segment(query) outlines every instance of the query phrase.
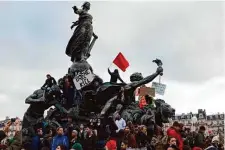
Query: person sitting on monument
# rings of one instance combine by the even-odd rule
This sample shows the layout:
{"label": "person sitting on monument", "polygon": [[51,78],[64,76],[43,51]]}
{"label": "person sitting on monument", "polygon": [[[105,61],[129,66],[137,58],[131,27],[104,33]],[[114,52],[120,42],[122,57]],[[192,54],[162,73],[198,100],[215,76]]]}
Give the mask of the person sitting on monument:
{"label": "person sitting on monument", "polygon": [[66,109],[68,109],[72,107],[75,102],[74,101],[74,89],[75,91],[74,87],[75,88],[72,80],[67,76],[66,75],[64,79],[63,90],[63,94],[66,99]]}
{"label": "person sitting on monument", "polygon": [[147,103],[147,105],[143,107],[147,109],[150,108],[155,108],[154,103],[154,98],[153,97],[149,95],[145,95],[146,105]]}
{"label": "person sitting on monument", "polygon": [[57,83],[55,79],[49,74],[46,75],[47,78],[43,86],[41,87],[44,88],[52,87],[52,85],[56,85]]}
{"label": "person sitting on monument", "polygon": [[111,78],[110,79],[110,83],[114,84],[117,83],[118,78],[121,82],[121,83],[126,84],[121,78],[119,74],[119,73],[118,69],[115,69],[114,72],[111,72],[109,68],[108,69],[108,73],[110,74]]}

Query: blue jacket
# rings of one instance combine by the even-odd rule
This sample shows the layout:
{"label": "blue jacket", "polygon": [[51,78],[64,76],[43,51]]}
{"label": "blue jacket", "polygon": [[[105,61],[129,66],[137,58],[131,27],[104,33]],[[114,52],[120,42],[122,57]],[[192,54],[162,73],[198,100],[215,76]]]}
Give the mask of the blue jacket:
{"label": "blue jacket", "polygon": [[41,148],[41,142],[39,136],[34,136],[32,139],[31,149],[34,150],[40,150]]}
{"label": "blue jacket", "polygon": [[69,142],[67,136],[62,135],[62,136],[57,135],[57,136],[54,137],[52,143],[51,150],[56,150],[57,146],[62,145],[66,146],[67,148],[67,150],[69,150]]}

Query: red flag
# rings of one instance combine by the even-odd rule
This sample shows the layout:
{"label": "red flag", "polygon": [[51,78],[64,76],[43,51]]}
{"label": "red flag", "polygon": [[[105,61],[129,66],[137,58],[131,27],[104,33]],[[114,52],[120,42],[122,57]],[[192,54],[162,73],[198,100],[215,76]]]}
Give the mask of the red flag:
{"label": "red flag", "polygon": [[119,67],[124,73],[129,65],[129,63],[126,59],[121,52],[116,56],[116,57],[113,62],[113,63]]}

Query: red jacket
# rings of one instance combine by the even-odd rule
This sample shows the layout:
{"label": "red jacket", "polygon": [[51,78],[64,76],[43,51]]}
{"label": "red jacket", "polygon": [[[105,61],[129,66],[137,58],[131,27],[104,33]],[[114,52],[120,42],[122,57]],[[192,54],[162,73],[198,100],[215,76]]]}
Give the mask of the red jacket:
{"label": "red jacket", "polygon": [[147,104],[144,96],[142,96],[139,101],[139,106],[141,109],[145,107],[144,106],[148,105]]}
{"label": "red jacket", "polygon": [[181,150],[183,150],[183,140],[180,134],[181,133],[179,133],[172,127],[167,130],[167,135],[171,137],[176,138],[177,142],[178,140],[179,148]]}
{"label": "red jacket", "polygon": [[0,149],[6,149],[8,147],[5,145],[0,144]]}

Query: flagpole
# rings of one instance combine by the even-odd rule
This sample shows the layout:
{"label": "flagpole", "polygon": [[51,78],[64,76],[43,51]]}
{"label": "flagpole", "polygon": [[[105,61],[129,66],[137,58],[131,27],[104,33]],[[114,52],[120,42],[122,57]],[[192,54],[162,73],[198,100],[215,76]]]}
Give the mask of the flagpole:
{"label": "flagpole", "polygon": [[111,64],[110,63],[109,67],[110,69],[113,63],[112,61]]}

